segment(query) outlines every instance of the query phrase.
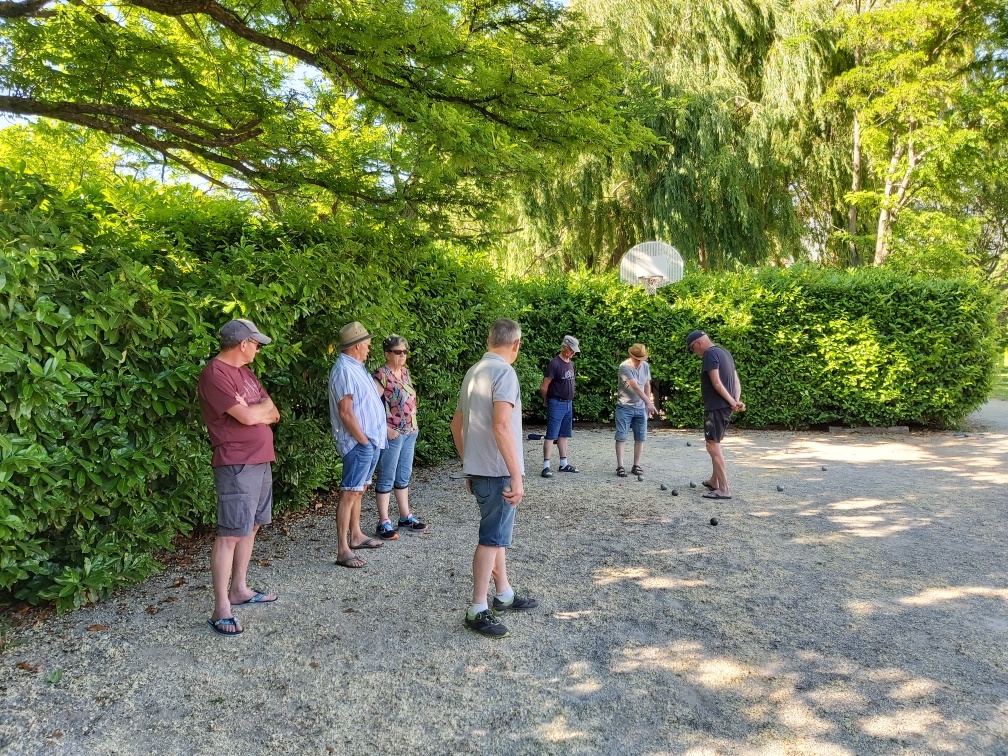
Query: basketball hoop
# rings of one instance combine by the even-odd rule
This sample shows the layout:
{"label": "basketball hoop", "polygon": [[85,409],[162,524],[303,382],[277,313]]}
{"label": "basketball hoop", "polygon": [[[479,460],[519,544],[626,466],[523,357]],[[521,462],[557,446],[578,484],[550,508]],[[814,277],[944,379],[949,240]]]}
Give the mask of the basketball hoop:
{"label": "basketball hoop", "polygon": [[664,276],[658,275],[653,275],[649,276],[638,276],[637,279],[638,285],[642,286],[648,295],[655,295],[658,289],[662,284],[666,280]]}

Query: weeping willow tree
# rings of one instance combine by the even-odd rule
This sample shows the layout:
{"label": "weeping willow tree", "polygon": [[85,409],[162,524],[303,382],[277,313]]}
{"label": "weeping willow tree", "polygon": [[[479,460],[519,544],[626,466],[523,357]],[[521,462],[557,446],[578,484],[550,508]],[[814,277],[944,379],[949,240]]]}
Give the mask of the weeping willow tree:
{"label": "weeping willow tree", "polygon": [[504,218],[510,231],[501,259],[504,267],[514,272],[612,268],[630,245],[651,237],[676,245],[686,262],[718,268],[797,258],[807,253],[810,228],[800,215],[799,181],[806,169],[810,133],[818,129],[814,107],[833,62],[833,47],[825,30],[833,5],[817,1],[789,4],[772,1],[687,3],[683,0],[583,0],[574,6],[598,28],[601,42],[630,66],[626,96],[656,138],[643,149],[608,155],[586,154],[572,167],[560,168],[516,192]]}

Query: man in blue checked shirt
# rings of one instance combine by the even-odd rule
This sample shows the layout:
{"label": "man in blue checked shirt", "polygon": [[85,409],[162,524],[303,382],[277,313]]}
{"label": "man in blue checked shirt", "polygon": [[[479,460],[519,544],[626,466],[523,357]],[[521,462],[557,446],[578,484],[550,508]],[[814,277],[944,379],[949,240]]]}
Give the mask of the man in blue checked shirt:
{"label": "man in blue checked shirt", "polygon": [[362,568],[367,564],[354,550],[380,548],[383,541],[365,535],[360,526],[360,517],[363,494],[372,479],[382,449],[387,448],[386,413],[374,382],[364,364],[370,350],[371,336],[360,322],[353,321],[339,330],[341,353],[330,373],[329,384],[330,418],[337,449],[343,460],[343,473],[336,517],[338,542],[337,564],[349,568]]}

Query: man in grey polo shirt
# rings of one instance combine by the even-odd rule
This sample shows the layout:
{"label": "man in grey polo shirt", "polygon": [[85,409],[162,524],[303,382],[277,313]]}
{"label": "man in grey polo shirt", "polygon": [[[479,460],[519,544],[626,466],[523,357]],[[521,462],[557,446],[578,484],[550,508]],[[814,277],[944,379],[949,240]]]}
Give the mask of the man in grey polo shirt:
{"label": "man in grey polo shirt", "polygon": [[[493,638],[504,638],[509,632],[496,616],[504,611],[535,609],[538,605],[537,600],[517,596],[507,579],[506,550],[511,544],[516,507],[523,498],[523,472],[520,386],[513,365],[520,349],[521,331],[519,325],[511,319],[500,319],[491,327],[487,343],[488,350],[480,361],[470,368],[463,380],[451,428],[455,445],[463,464],[467,488],[478,500],[481,515],[478,544],[473,561],[473,595],[465,620],[466,626],[478,633]],[[497,594],[490,609],[489,584],[492,574]]]}
{"label": "man in grey polo shirt", "polygon": [[387,448],[386,414],[376,386],[364,365],[370,349],[371,336],[361,324],[355,321],[344,326],[339,332],[341,353],[330,372],[329,385],[330,420],[338,451],[343,460],[341,488],[336,517],[338,542],[337,565],[352,568],[362,568],[367,564],[353,550],[380,548],[383,542],[364,534],[360,526],[361,505],[364,492],[371,481],[382,449]]}

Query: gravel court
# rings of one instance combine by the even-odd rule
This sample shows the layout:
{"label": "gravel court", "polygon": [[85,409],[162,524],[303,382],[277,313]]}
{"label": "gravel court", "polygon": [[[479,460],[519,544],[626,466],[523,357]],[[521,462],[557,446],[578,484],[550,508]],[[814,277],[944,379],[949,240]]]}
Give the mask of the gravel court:
{"label": "gravel court", "polygon": [[[211,608],[207,539],[185,561],[101,604],[48,621],[0,658],[0,752],[13,754],[368,753],[1008,753],[1008,573],[1004,522],[1008,421],[985,409],[964,438],[950,432],[888,436],[732,431],[725,443],[735,499],[717,502],[700,498],[709,463],[699,431],[652,430],[644,455],[645,480],[616,479],[612,429],[576,429],[570,459],[583,473],[538,477],[541,442],[525,442],[526,491],[508,560],[513,584],[541,600],[537,612],[504,618],[512,637],[492,642],[463,628],[478,517],[475,502],[449,474],[458,464],[418,470],[411,491],[412,507],[432,528],[368,553],[366,570],[336,568],[332,504],[315,513],[288,518],[263,531],[250,573],[252,585],[281,595],[278,604],[235,609],[247,630],[240,638],[218,638],[204,624]],[[375,527],[369,494],[364,528]],[[63,672],[58,684],[43,680],[54,669]],[[21,661],[40,666],[35,673],[16,668]]]}

